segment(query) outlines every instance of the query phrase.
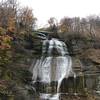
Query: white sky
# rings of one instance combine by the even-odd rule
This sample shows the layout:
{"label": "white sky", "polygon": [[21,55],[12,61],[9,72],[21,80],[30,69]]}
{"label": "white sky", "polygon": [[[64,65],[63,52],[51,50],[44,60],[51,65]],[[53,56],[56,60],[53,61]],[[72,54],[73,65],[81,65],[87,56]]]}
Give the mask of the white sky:
{"label": "white sky", "polygon": [[58,19],[59,20],[65,16],[74,17],[76,16],[79,17],[77,16],[81,17],[85,17],[91,15],[100,15],[100,0],[19,0],[19,1],[21,4],[22,5],[28,6],[32,8],[33,8],[33,12],[35,16],[36,18],[37,16],[38,21],[38,25],[41,26],[45,25],[47,22],[47,21],[50,17],[54,17]]}

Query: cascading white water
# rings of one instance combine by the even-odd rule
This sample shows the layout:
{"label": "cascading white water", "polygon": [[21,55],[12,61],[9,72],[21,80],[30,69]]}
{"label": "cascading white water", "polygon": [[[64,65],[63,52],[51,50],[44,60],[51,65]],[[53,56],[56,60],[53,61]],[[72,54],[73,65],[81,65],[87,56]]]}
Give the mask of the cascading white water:
{"label": "cascading white water", "polygon": [[37,77],[39,77],[39,81],[43,82],[41,83],[46,83],[50,84],[53,81],[58,82],[57,88],[57,92],[56,94],[40,93],[40,100],[42,99],[43,100],[59,100],[59,90],[61,83],[64,78],[69,78],[67,77],[71,74],[73,74],[72,67],[72,63],[71,58],[68,53],[67,48],[64,42],[58,40],[58,39],[53,38],[50,40],[44,40],[43,44],[42,55],[41,59],[37,60],[37,61],[33,69],[33,79],[35,83],[37,81]]}

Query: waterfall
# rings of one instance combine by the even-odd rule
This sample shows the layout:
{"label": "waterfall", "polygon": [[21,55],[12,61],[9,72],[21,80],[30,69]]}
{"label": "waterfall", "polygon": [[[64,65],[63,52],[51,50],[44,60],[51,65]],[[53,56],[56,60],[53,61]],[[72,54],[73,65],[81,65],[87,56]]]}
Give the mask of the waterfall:
{"label": "waterfall", "polygon": [[59,83],[57,85],[57,93],[54,94],[50,93],[40,93],[40,100],[59,100],[59,91],[61,83],[64,78],[68,78],[72,73],[73,75],[72,66],[72,62],[71,57],[70,57],[66,46],[65,43],[55,38],[50,39],[52,40],[44,40],[42,48],[42,57],[39,59],[37,61],[33,69],[33,77],[34,83],[37,82],[37,78],[39,78],[39,80],[41,83],[50,84],[51,82],[55,82]]}

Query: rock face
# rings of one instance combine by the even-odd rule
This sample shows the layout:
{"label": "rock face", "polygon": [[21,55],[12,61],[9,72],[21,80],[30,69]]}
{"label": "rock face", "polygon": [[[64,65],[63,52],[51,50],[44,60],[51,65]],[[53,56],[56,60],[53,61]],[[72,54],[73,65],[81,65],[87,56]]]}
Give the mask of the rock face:
{"label": "rock face", "polygon": [[[76,75],[76,79],[73,78],[75,77],[71,77],[67,79],[69,80],[64,79],[61,86],[61,92],[66,93],[66,92],[68,93],[69,92],[70,94],[74,92],[80,93],[84,93],[84,91],[89,91],[94,92],[94,90],[98,91],[96,92],[97,94],[99,90],[100,92],[100,77],[99,79],[100,75],[100,49],[99,40],[89,40],[86,38],[80,38],[76,37],[78,38],[69,38],[66,40],[65,40],[68,47],[68,51],[69,51],[72,58],[72,64],[74,65],[72,65],[74,72],[75,70]],[[34,38],[33,43],[33,51],[35,52],[31,52],[34,54],[32,55],[41,55],[41,52],[43,39],[41,39],[38,37],[39,38]],[[71,99],[68,96],[68,100],[76,100],[75,99],[78,100],[77,98],[81,98],[81,97],[74,97],[74,99],[72,99],[72,96]],[[66,95],[64,99],[62,97],[62,100],[67,100],[66,99],[67,97]],[[58,53],[55,50],[54,54]],[[53,85],[56,84],[58,83],[53,83]],[[91,100],[89,99],[87,98],[87,100]],[[34,58],[36,56],[32,57]],[[79,99],[79,100],[83,100],[81,99]],[[95,100],[94,98],[93,100]],[[35,62],[34,63],[35,65]],[[41,87],[40,88],[41,90]]]}
{"label": "rock face", "polygon": [[[95,40],[91,41],[93,40],[81,39],[83,38],[79,39],[75,38],[74,39],[70,39],[70,41],[68,41],[70,44],[70,46],[69,50],[71,55],[72,55],[73,63],[73,68],[76,72],[78,76],[80,73],[81,72],[84,76],[84,82],[85,88],[86,88],[92,91],[93,89],[93,92],[96,88],[98,91],[97,86],[99,87],[100,86],[96,85],[100,83],[100,80],[98,80],[100,76],[100,44],[97,43],[100,43],[99,40]],[[99,90],[100,92],[100,89]]]}
{"label": "rock face", "polygon": [[[70,37],[72,38],[67,38],[64,40],[66,43],[68,47],[68,51],[69,51],[72,58],[72,62],[73,64],[72,66],[77,78],[76,77],[75,81],[73,77],[70,77],[68,80],[64,79],[61,86],[61,91],[66,93],[67,92],[71,92],[69,93],[75,92],[79,92],[77,93],[84,92],[84,89],[87,88],[89,90],[93,90],[93,91],[99,87],[98,84],[99,86],[100,66],[100,49],[99,40],[91,40],[84,37]],[[40,39],[39,42],[40,40],[40,42],[39,46],[42,43]],[[34,43],[34,45],[37,40],[38,42],[38,38]],[[41,48],[37,49],[40,50],[40,49]],[[71,84],[74,83],[76,84]],[[37,45],[36,47],[38,47]]]}
{"label": "rock face", "polygon": [[[77,78],[76,79],[75,81],[73,77],[70,77],[68,80],[64,79],[61,86],[61,92],[65,93],[67,92],[71,93],[75,92],[80,93],[85,93],[83,92],[88,91],[96,93],[97,96],[100,90],[100,45],[98,40],[93,41],[91,40],[81,38],[81,39],[76,38],[72,38],[72,39],[66,41],[66,43],[68,46],[69,51],[72,58],[72,60],[73,66],[72,64],[73,69],[76,73]],[[88,100],[96,100],[94,97],[88,97],[75,96],[77,97],[73,96],[63,96],[61,100],[66,100],[68,97],[68,100],[86,100],[86,97],[87,99]],[[35,44],[37,45],[33,48],[36,48],[33,50],[39,51],[37,52],[38,54],[41,50],[41,48],[42,40],[34,39],[34,44]],[[56,84],[58,83],[55,83],[52,85]],[[95,99],[92,99],[90,98],[94,98]],[[71,83],[76,83],[74,84]],[[98,98],[100,97],[96,97]],[[98,100],[100,99],[97,99]]]}

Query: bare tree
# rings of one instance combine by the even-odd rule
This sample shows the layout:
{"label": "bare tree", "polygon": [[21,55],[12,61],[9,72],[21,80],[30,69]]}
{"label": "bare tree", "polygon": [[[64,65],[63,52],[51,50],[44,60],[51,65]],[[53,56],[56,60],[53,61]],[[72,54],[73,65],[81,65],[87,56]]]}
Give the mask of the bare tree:
{"label": "bare tree", "polygon": [[34,29],[35,25],[37,19],[35,18],[33,14],[33,10],[31,8],[27,7],[20,9],[19,15],[18,18],[20,26],[21,29],[24,30],[28,31],[28,32]]}
{"label": "bare tree", "polygon": [[79,17],[76,17],[72,18],[72,31],[75,32],[80,33],[80,25],[81,27],[80,22],[80,18]]}
{"label": "bare tree", "polygon": [[52,17],[48,20],[49,25],[49,29],[48,30],[52,32],[57,33],[58,29],[58,22],[56,18]]}
{"label": "bare tree", "polygon": [[72,31],[72,19],[67,17],[63,17],[65,18],[61,19],[60,24],[59,28],[60,26],[60,31],[64,33]]}
{"label": "bare tree", "polygon": [[0,2],[0,23],[1,21],[0,26],[6,29],[11,27],[15,27],[16,26],[16,22],[17,8],[18,7],[17,3],[18,5],[17,0],[8,0],[4,1],[2,0],[2,2]]}

